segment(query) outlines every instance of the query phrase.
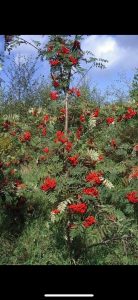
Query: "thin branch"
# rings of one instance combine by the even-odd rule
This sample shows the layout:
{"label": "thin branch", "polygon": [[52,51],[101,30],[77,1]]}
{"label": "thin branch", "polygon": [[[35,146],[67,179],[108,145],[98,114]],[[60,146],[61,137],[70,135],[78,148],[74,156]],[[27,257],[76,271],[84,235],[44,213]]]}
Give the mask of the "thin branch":
{"label": "thin branch", "polygon": [[29,44],[30,45],[36,49],[40,52],[42,51],[42,50],[30,42],[29,42],[24,39],[20,37],[18,38],[19,42],[20,40],[24,42],[25,44]]}
{"label": "thin branch", "polygon": [[[96,246],[103,245],[107,245],[107,244],[112,242],[121,240],[122,242],[123,237],[118,237],[114,238],[100,242],[101,243],[96,243],[89,246],[88,245],[88,249]],[[125,239],[130,237],[128,236],[126,237],[125,238]]]}
{"label": "thin branch", "polygon": [[77,85],[77,87],[78,87],[80,83],[84,78],[93,66],[92,64],[90,67],[85,73],[79,81]]}

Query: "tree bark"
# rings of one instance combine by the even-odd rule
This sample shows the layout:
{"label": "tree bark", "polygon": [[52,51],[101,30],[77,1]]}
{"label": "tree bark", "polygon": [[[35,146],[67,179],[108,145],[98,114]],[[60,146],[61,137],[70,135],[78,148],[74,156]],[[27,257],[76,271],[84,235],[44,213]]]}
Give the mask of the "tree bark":
{"label": "tree bark", "polygon": [[67,136],[68,132],[68,93],[66,93],[65,104],[65,133]]}

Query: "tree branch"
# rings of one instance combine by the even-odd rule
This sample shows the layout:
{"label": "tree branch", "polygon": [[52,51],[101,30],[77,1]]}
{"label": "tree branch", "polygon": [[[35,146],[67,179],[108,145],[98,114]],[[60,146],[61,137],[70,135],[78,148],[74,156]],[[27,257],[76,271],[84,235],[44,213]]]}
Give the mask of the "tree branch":
{"label": "tree branch", "polygon": [[42,50],[30,42],[29,42],[24,39],[20,37],[18,39],[19,42],[21,40],[22,41],[26,44],[28,44],[35,48],[36,49],[40,52],[42,52]]}
{"label": "tree branch", "polygon": [[[96,243],[89,246],[88,245],[88,249],[96,246],[103,245],[107,245],[107,244],[112,242],[121,240],[122,242],[123,238],[124,237],[116,237],[114,238],[100,242],[101,243]],[[126,236],[125,239],[128,239],[129,237],[130,236]]]}
{"label": "tree branch", "polygon": [[84,74],[79,81],[77,85],[77,87],[78,87],[80,83],[84,78],[93,66],[92,64],[90,67]]}

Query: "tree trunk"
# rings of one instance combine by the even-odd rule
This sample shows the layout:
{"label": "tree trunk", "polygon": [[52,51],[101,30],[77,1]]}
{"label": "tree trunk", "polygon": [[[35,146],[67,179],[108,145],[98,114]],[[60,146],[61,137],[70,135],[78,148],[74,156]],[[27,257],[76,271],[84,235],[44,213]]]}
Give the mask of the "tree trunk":
{"label": "tree trunk", "polygon": [[68,132],[68,93],[66,94],[65,103],[65,133],[67,136]]}

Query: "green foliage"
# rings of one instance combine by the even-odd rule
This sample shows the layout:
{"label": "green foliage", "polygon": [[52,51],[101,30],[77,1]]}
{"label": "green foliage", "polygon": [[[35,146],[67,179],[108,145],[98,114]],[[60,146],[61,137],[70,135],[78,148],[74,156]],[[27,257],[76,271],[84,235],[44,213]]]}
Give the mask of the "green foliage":
{"label": "green foliage", "polygon": [[130,94],[131,98],[137,101],[138,101],[138,69],[136,69],[136,74],[135,72],[134,78],[132,84],[132,88],[130,92]]}
{"label": "green foliage", "polygon": [[[137,264],[136,244],[137,238],[137,203],[130,203],[126,197],[128,193],[137,190],[137,175],[133,175],[137,166],[137,153],[136,149],[137,141],[137,115],[125,120],[118,122],[118,117],[126,113],[130,103],[111,105],[101,105],[99,114],[95,119],[95,126],[90,129],[89,122],[97,105],[82,94],[80,98],[69,103],[69,128],[68,139],[73,145],[69,153],[65,148],[67,143],[55,142],[57,131],[64,130],[64,122],[62,121],[60,109],[65,107],[63,101],[51,103],[48,94],[48,90],[43,89],[41,96],[41,107],[34,105],[33,109],[26,104],[18,106],[12,105],[9,113],[9,107],[5,105],[5,110],[0,119],[1,129],[0,147],[1,145],[0,172],[0,225],[1,233],[0,264],[37,264],[54,265],[61,264],[90,265]],[[68,205],[84,201],[87,205],[87,212],[83,214],[69,214]],[[104,181],[98,186],[86,181],[86,176],[91,172],[103,172]],[[47,177],[56,179],[56,187],[44,192],[41,187]],[[97,187],[99,193],[99,197],[83,194],[83,188]],[[96,223],[87,228],[83,224],[84,220],[91,215],[96,219]],[[20,139],[26,130],[31,132],[31,140],[24,142]],[[78,154],[78,162],[75,166],[67,159]],[[107,125],[106,118],[113,116],[115,120],[114,124]],[[3,125],[6,119],[11,123],[7,130]],[[135,112],[137,108],[136,103],[132,103],[131,107]],[[76,133],[80,129],[82,125],[81,135],[78,139]],[[84,123],[79,119],[82,114],[85,118]],[[46,147],[50,150],[47,154],[42,150]],[[58,209],[62,212],[55,214],[51,212]],[[45,115],[49,115],[49,120],[43,121]],[[42,128],[46,130],[46,135],[42,135]],[[110,142],[113,140],[117,141],[115,146]],[[99,160],[99,155],[103,155],[103,159]],[[22,182],[16,186],[16,180]],[[16,131],[16,135],[12,135],[12,131]]]}
{"label": "green foliage", "polygon": [[[42,48],[39,42],[34,41],[33,45],[38,51],[38,57],[50,60],[52,83],[58,93],[63,92],[67,95],[65,109],[62,97],[57,101],[49,97],[51,86],[40,85],[38,90],[30,89],[34,95],[31,102],[31,95],[27,94],[30,81],[35,69],[34,63],[30,72],[24,73],[25,69],[30,70],[30,64],[19,62],[19,66],[14,67],[15,71],[13,91],[16,95],[16,83],[20,102],[11,101],[11,94],[8,95],[8,101],[1,108],[0,131],[1,135],[0,142],[0,223],[1,235],[0,264],[86,264],[90,265],[109,264],[137,264],[136,252],[137,246],[138,203],[137,192],[137,101],[125,102],[119,102],[115,104],[103,105],[98,109],[96,101],[90,101],[94,98],[85,83],[80,90],[69,90],[71,80],[74,71],[83,75],[81,81],[86,74],[80,64],[81,60],[91,64],[89,70],[93,66],[103,68],[105,60],[95,58],[92,53],[87,52],[89,57],[85,58],[80,43],[83,36],[68,36],[54,35],[49,37],[49,43]],[[16,46],[27,42],[19,36],[5,36],[6,49],[10,51]],[[135,99],[137,88],[137,73],[134,78],[132,95]],[[73,97],[73,93],[78,93],[78,98]],[[6,251],[2,250],[6,247]]]}
{"label": "green foliage", "polygon": [[0,137],[0,155],[4,154],[2,153],[8,154],[11,150],[13,146],[12,140],[8,135],[7,137],[4,133],[4,135]]}

